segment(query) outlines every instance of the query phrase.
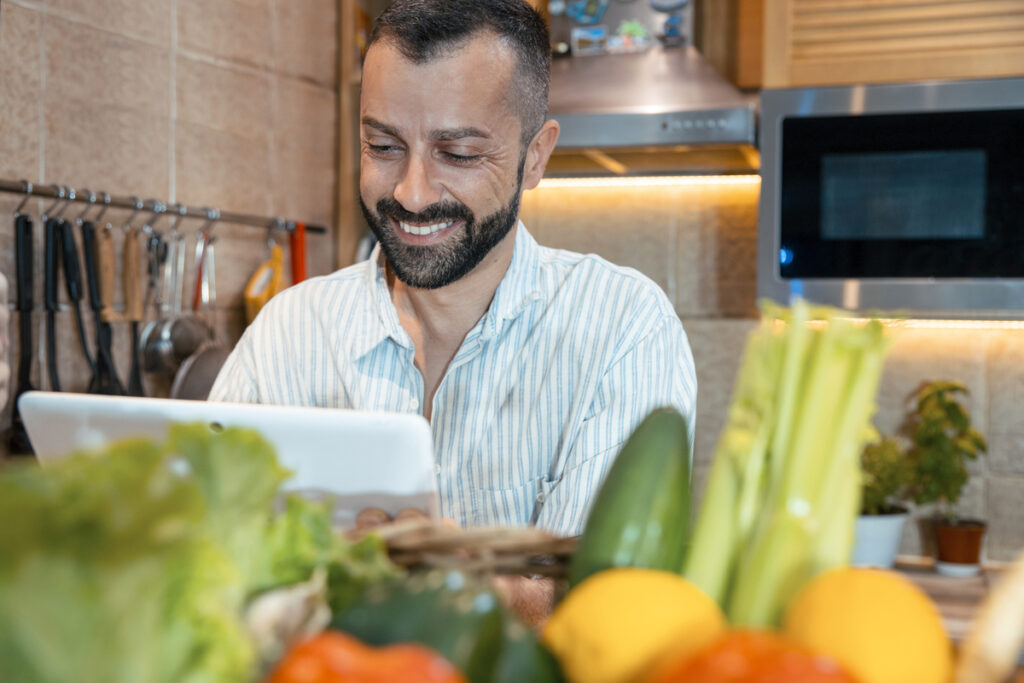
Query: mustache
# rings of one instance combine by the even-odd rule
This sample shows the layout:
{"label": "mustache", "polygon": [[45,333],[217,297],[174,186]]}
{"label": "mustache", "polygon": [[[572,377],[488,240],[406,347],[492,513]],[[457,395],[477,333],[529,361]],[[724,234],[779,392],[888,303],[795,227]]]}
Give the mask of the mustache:
{"label": "mustache", "polygon": [[423,223],[438,222],[450,220],[461,220],[469,224],[473,222],[474,216],[471,210],[460,202],[449,201],[433,204],[418,212],[414,213],[407,210],[394,199],[385,197],[377,201],[376,208],[379,215],[386,216],[402,221],[412,223]]}

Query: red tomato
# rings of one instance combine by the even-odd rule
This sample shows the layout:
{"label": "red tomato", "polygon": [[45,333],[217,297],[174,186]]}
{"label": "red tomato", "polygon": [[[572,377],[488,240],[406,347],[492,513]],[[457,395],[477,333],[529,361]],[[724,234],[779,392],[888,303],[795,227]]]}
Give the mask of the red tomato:
{"label": "red tomato", "polygon": [[381,648],[368,647],[356,639],[338,631],[326,631],[292,648],[279,663],[267,683],[466,683],[465,678],[446,660],[430,648],[414,644],[399,644]]}
{"label": "red tomato", "polygon": [[652,683],[856,683],[855,679],[844,671],[834,660],[811,653],[778,635],[767,632],[737,630],[730,632],[699,653],[660,670],[653,678]]}

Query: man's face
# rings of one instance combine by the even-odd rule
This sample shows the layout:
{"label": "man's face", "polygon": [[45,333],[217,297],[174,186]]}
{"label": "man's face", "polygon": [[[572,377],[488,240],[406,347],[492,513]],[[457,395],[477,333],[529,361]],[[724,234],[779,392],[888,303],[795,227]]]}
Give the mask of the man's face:
{"label": "man's face", "polygon": [[373,45],[365,59],[361,100],[361,206],[397,278],[415,288],[435,288],[445,286],[469,273],[505,237],[517,221],[523,169],[520,139],[521,122],[508,97],[516,60],[510,50],[494,38],[479,35],[453,52],[421,64],[411,63],[387,40]]}

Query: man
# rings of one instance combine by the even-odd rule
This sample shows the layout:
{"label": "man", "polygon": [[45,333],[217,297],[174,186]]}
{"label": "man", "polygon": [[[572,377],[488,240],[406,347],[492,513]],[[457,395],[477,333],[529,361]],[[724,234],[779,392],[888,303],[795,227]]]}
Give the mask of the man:
{"label": "man", "polygon": [[540,247],[517,219],[522,191],[537,186],[558,137],[558,123],[546,118],[550,58],[547,30],[541,17],[524,0],[399,0],[380,16],[369,41],[362,77],[360,194],[363,212],[379,242],[369,260],[288,289],[270,301],[236,347],[212,390],[211,399],[421,413],[432,423],[442,514],[462,525],[537,525],[568,536],[581,533],[593,495],[624,440],[653,407],[675,405],[693,423],[697,387],[692,358],[680,321],[658,286],[634,270],[613,266],[602,259]]}

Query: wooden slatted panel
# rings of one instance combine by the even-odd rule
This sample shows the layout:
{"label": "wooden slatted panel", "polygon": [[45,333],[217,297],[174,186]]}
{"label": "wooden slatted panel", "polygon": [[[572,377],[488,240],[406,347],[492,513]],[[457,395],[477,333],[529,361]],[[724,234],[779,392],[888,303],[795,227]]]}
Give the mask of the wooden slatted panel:
{"label": "wooden slatted panel", "polygon": [[793,7],[791,58],[796,62],[836,56],[853,56],[875,57],[881,55],[919,54],[927,52],[1020,46],[1024,45],[1024,0],[982,0],[926,3],[912,0],[898,0],[850,3],[845,0],[794,0]]}
{"label": "wooden slatted panel", "polygon": [[878,82],[951,78],[974,78],[1024,75],[1024,0],[766,0],[766,26],[775,26],[775,33],[765,30],[765,87]]}

